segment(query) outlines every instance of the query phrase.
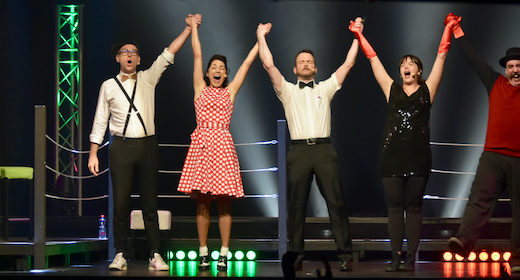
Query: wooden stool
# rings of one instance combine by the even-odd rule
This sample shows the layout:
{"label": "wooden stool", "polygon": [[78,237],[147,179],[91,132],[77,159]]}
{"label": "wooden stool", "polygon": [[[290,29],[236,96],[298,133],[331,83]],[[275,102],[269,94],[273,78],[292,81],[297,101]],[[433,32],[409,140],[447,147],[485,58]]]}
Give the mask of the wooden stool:
{"label": "wooden stool", "polygon": [[[130,216],[130,229],[133,230],[143,230],[145,229],[143,217],[142,212],[142,210],[132,210]],[[171,228],[171,222],[172,214],[170,211],[166,210],[158,210],[157,213],[158,214],[159,230],[170,230]]]}
{"label": "wooden stool", "polygon": [[[9,184],[10,180],[29,180],[32,184],[33,177],[33,168],[31,167],[0,166],[0,179],[5,182],[3,194],[3,199],[2,203],[4,207],[3,212],[3,229],[4,240],[8,240],[9,236],[9,199],[10,201],[9,192]],[[30,195],[29,203],[30,211],[30,221],[32,221],[33,212],[32,214],[33,207],[32,200],[33,189],[31,184],[29,191]],[[30,230],[29,239],[32,235],[32,230]]]}

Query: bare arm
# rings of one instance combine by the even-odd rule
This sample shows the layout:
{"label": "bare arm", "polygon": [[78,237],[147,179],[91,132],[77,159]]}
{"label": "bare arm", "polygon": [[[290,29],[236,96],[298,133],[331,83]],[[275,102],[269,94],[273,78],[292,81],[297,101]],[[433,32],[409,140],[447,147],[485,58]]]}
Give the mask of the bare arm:
{"label": "bare arm", "polygon": [[91,143],[90,148],[88,162],[88,168],[92,174],[96,175],[97,177],[99,170],[99,161],[97,156],[98,148],[99,150],[99,145],[95,143]]}
{"label": "bare arm", "polygon": [[348,52],[346,58],[344,62],[335,72],[337,81],[339,85],[342,85],[346,77],[354,65],[356,61],[356,59],[358,52],[359,44],[357,39],[354,39]]}
{"label": "bare arm", "polygon": [[201,45],[198,32],[199,23],[197,22],[197,18],[201,18],[201,14],[197,14],[187,19],[187,22],[191,28],[191,41],[194,59],[193,79],[194,93],[194,100],[196,100],[200,95],[206,84],[204,80],[203,68],[202,55]]}
{"label": "bare arm", "polygon": [[279,70],[275,67],[273,57],[271,52],[267,44],[265,37],[269,32],[272,26],[269,22],[266,24],[259,24],[257,30],[257,36],[259,51],[259,55],[262,62],[264,68],[267,72],[269,76],[274,87],[278,92],[281,88],[283,77]]}
{"label": "bare arm", "polygon": [[171,42],[167,49],[170,53],[175,54],[177,53],[184,44],[189,36],[191,32],[191,28],[190,26],[186,26],[184,30]]}
{"label": "bare arm", "polygon": [[[342,85],[346,77],[356,62],[356,58],[358,53],[359,45],[359,41],[356,39],[354,39],[348,52],[346,58],[344,62],[335,72],[337,81],[339,85]],[[359,16],[355,21],[351,21],[349,25],[353,25],[357,28],[362,32],[363,28],[363,21]]]}
{"label": "bare arm", "polygon": [[388,103],[391,87],[391,86],[394,81],[388,74],[382,63],[379,58],[376,56],[369,59],[374,75],[384,94],[387,101]]}
{"label": "bare arm", "polygon": [[434,99],[435,96],[438,90],[443,73],[446,58],[447,58],[448,53],[438,53],[431,72],[429,76],[425,82],[428,87],[430,94],[430,102],[433,103]]}
{"label": "bare arm", "polygon": [[237,72],[233,80],[229,85],[228,87],[230,94],[231,102],[234,103],[235,97],[243,83],[250,67],[258,55],[259,50],[258,45],[258,43],[256,43],[251,50]]}

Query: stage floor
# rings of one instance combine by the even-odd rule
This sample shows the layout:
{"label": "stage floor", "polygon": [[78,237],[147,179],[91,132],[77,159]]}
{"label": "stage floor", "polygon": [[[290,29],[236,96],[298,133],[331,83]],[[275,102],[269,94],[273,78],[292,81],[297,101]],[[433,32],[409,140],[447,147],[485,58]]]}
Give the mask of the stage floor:
{"label": "stage floor", "polygon": [[[100,263],[92,265],[82,265],[63,268],[52,268],[43,270],[21,271],[0,271],[0,278],[37,277],[41,279],[53,279],[114,278],[123,279],[127,278],[136,279],[165,278],[195,278],[204,279],[225,278],[276,279],[283,279],[283,275],[280,262],[276,261],[259,261],[249,262],[229,261],[228,272],[217,272],[216,263],[212,262],[211,268],[207,271],[198,271],[197,262],[193,261],[170,261],[170,271],[156,272],[147,270],[147,261],[134,261],[129,263],[128,271],[111,271],[107,270],[108,263]],[[502,263],[464,263],[422,262],[416,263],[416,272],[384,272],[386,262],[364,262],[354,263],[354,270],[350,272],[339,272],[336,262],[330,262],[333,279],[366,279],[383,278],[402,279],[417,278],[440,279],[465,278],[508,278],[509,265]],[[295,273],[298,279],[307,279],[318,278],[317,271],[318,268],[323,276],[325,272],[325,265],[321,262],[304,262],[303,271]],[[511,277],[520,279],[520,273],[514,273]]]}

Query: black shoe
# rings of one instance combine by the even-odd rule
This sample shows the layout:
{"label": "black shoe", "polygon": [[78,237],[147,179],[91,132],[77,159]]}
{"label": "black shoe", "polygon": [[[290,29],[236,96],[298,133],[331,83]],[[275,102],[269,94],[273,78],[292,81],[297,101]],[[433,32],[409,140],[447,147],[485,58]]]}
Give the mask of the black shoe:
{"label": "black shoe", "polygon": [[209,269],[210,266],[209,257],[208,255],[204,256],[201,256],[199,265],[199,269],[201,270],[205,270]]}
{"label": "black shoe", "polygon": [[343,272],[352,271],[353,269],[352,264],[352,260],[343,260],[339,262],[339,270]]}
{"label": "black shoe", "polygon": [[401,271],[411,272],[415,271],[415,259],[416,258],[407,256],[406,260],[401,264],[399,265],[398,270]]}
{"label": "black shoe", "polygon": [[469,252],[466,251],[462,242],[456,237],[451,237],[448,241],[448,245],[451,252],[455,253],[463,257],[467,257],[469,253]]}
{"label": "black shoe", "polygon": [[295,259],[294,262],[294,270],[297,271],[302,271],[303,269],[303,263],[304,255],[302,254],[297,254]]}
{"label": "black shoe", "polygon": [[217,267],[218,271],[227,271],[227,257],[225,256],[220,256],[218,262]]}
{"label": "black shoe", "polygon": [[398,271],[401,264],[401,254],[399,253],[393,253],[392,259],[391,261],[385,269],[385,272],[394,272]]}

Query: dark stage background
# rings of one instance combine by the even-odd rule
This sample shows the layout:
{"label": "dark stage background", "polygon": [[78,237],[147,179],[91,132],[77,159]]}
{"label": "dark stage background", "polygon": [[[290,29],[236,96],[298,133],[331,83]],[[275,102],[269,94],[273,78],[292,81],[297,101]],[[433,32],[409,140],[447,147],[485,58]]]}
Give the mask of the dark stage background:
{"label": "dark stage background", "polygon": [[[288,81],[296,80],[292,70],[295,53],[304,47],[315,51],[318,70],[316,81],[328,78],[343,61],[353,37],[347,29],[348,21],[358,16],[366,17],[365,34],[392,77],[398,80],[398,61],[402,55],[412,53],[423,59],[425,78],[430,73],[444,26],[443,20],[448,11],[463,16],[463,29],[482,57],[499,72],[504,72],[498,63],[507,48],[520,45],[518,26],[519,2],[397,1],[196,0],[98,1],[32,1],[2,0],[0,22],[1,87],[0,116],[1,120],[0,165],[33,166],[34,105],[45,104],[48,111],[48,135],[54,135],[56,60],[56,4],[83,4],[83,122],[84,142],[81,148],[86,151],[100,84],[120,71],[110,52],[112,44],[122,39],[132,38],[141,44],[142,68],[147,67],[184,27],[184,19],[188,13],[202,13],[203,21],[200,31],[205,65],[212,54],[219,53],[227,56],[232,77],[256,39],[256,27],[259,22],[273,22],[273,29],[267,38],[277,66]],[[386,107],[385,99],[372,74],[369,63],[360,50],[358,61],[332,103],[332,137],[339,156],[345,198],[352,216],[386,216],[384,195],[378,174],[378,158]],[[487,93],[454,42],[447,60],[443,79],[431,113],[431,140],[439,142],[484,143],[487,118]],[[156,90],[156,128],[160,143],[188,143],[195,124],[192,83],[193,60],[189,39],[175,58],[175,64],[166,70]],[[253,65],[236,101],[231,130],[236,143],[275,139],[276,135],[276,120],[284,118],[283,109],[274,92],[267,75],[258,59]],[[482,148],[432,147],[434,169],[471,172],[475,170]],[[432,173],[426,193],[445,197],[467,197],[473,176]],[[238,147],[239,159],[243,170],[276,166],[276,147]],[[233,203],[236,216],[277,216],[277,207],[275,199],[244,199]],[[270,173],[244,174],[244,186],[247,194],[276,194],[276,174]],[[465,202],[426,201],[424,216],[443,217],[461,217]],[[181,170],[186,152],[184,148],[161,148],[161,170]],[[160,200],[161,208],[171,209],[175,215],[195,215],[194,202],[188,199]],[[88,197],[107,194],[107,175],[85,181],[83,196]],[[313,189],[309,206],[309,216],[327,216],[326,207],[317,190]],[[160,194],[175,194],[179,175],[161,175]],[[97,215],[107,212],[107,199],[84,203],[84,215]],[[49,200],[50,214],[63,215],[63,206],[73,215],[74,207]],[[50,178],[48,193],[63,194],[64,186]],[[107,152],[100,152],[101,169],[107,168]],[[48,142],[48,163],[53,163],[53,146]],[[510,215],[507,205],[499,208],[497,215]],[[22,192],[15,199],[23,204],[27,202]]]}

